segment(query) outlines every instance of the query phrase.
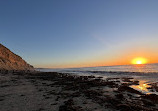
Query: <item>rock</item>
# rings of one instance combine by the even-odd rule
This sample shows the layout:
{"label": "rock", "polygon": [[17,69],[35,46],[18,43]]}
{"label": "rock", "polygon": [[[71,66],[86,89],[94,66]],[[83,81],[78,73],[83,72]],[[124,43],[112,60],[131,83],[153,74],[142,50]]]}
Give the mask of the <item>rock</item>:
{"label": "rock", "polygon": [[131,111],[131,107],[129,105],[125,104],[118,104],[117,107],[119,110],[124,111]]}
{"label": "rock", "polygon": [[79,106],[75,106],[74,103],[73,99],[68,99],[70,100],[63,102],[66,104],[59,106],[59,111],[82,111],[81,107]]}
{"label": "rock", "polygon": [[117,99],[122,100],[124,98],[123,94],[117,94],[115,95]]}
{"label": "rock", "polygon": [[147,95],[142,95],[141,97],[148,100],[152,101],[154,103],[158,104],[158,95],[154,94],[145,94]]}
{"label": "rock", "polygon": [[0,68],[1,72],[6,71],[6,70],[9,71],[14,71],[12,72],[17,71],[32,71],[34,70],[33,66],[30,65],[26,62],[19,56],[10,51],[10,50],[1,44],[0,45]]}
{"label": "rock", "polygon": [[154,106],[156,105],[152,102],[148,100],[142,99],[142,101],[145,107],[146,106],[150,106],[148,107]]}
{"label": "rock", "polygon": [[125,91],[132,93],[138,94],[142,95],[142,93],[130,87],[126,86],[120,86],[118,89],[118,91],[122,91],[120,92]]}

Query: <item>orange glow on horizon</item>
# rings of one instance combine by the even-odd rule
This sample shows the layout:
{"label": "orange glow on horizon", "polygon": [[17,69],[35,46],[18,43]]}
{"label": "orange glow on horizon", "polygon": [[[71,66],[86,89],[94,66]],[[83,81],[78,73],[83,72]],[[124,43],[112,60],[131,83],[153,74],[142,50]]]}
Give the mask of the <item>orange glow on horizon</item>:
{"label": "orange glow on horizon", "polygon": [[146,64],[147,63],[147,59],[139,57],[140,58],[137,58],[133,59],[131,63],[134,64]]}
{"label": "orange glow on horizon", "polygon": [[153,52],[149,50],[149,51],[138,50],[138,52],[135,48],[135,50],[130,49],[132,50],[126,51],[128,50],[123,51],[126,53],[117,54],[119,55],[115,56],[116,54],[113,56],[109,56],[106,54],[104,54],[100,56],[95,57],[91,57],[84,59],[76,59],[78,60],[73,59],[73,61],[70,59],[66,60],[68,61],[53,62],[53,61],[48,64],[47,63],[43,64],[36,65],[35,67],[46,68],[72,68],[89,67],[106,66],[124,65],[128,65],[133,64],[137,65],[142,64],[147,64],[158,63],[158,53]]}

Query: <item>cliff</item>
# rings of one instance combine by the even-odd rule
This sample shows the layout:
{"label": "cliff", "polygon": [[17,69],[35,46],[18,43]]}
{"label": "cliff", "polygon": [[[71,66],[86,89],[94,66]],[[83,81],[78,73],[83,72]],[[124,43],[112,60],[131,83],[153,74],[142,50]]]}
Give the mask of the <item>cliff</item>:
{"label": "cliff", "polygon": [[1,44],[0,45],[0,70],[28,70],[32,71],[34,70],[33,66],[30,65],[26,62],[19,56],[10,51],[10,50]]}

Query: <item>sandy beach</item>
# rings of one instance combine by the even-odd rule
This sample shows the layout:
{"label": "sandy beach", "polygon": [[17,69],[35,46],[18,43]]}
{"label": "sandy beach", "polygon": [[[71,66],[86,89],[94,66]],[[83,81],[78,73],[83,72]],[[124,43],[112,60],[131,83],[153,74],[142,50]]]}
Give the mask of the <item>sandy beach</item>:
{"label": "sandy beach", "polygon": [[[130,87],[130,86],[139,84],[139,81],[132,78],[108,78],[104,80],[100,77],[90,76],[81,76],[51,72],[39,72],[37,73],[16,73],[0,74],[0,110],[3,111],[119,111],[117,110],[124,111],[154,111],[158,110],[158,95],[154,94],[144,94],[141,92]],[[147,88],[158,91],[157,83],[153,83]]]}

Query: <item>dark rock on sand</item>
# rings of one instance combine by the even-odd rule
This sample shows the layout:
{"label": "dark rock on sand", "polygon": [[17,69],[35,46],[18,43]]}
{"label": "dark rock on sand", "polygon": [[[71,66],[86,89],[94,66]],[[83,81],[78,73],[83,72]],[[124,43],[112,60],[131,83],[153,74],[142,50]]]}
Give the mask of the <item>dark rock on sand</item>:
{"label": "dark rock on sand", "polygon": [[145,94],[147,95],[142,95],[141,97],[148,100],[152,101],[154,103],[158,103],[158,95],[154,94]]}
{"label": "dark rock on sand", "polygon": [[60,106],[59,109],[59,111],[82,111],[81,107],[75,106],[74,103],[73,99],[69,99],[69,100],[64,102],[65,104]]}
{"label": "dark rock on sand", "polygon": [[115,95],[117,99],[122,100],[124,98],[123,94],[117,94]]}
{"label": "dark rock on sand", "polygon": [[119,110],[124,111],[131,111],[131,107],[129,105],[125,104],[118,104],[117,107]]}
{"label": "dark rock on sand", "polygon": [[124,86],[120,86],[118,89],[118,91],[122,91],[120,92],[125,91],[132,93],[139,94],[141,95],[142,93],[130,87],[126,86],[122,85]]}

